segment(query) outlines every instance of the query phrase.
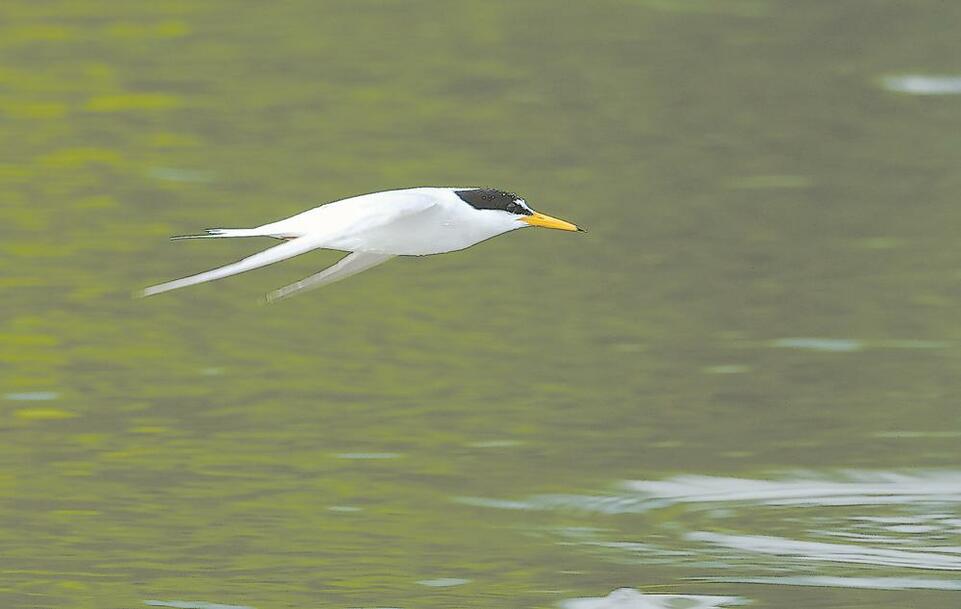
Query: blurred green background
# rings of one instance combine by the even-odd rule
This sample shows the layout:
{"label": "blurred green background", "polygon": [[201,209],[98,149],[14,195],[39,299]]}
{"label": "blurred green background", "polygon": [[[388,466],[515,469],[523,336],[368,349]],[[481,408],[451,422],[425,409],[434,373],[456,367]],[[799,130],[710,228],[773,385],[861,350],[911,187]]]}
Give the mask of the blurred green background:
{"label": "blurred green background", "polygon": [[[0,602],[5,607],[139,607],[148,602],[255,607],[546,607],[628,586],[649,594],[733,595],[761,607],[956,608],[961,567],[961,301],[959,88],[961,3],[934,0],[817,1],[749,0],[143,2],[13,0],[0,4]],[[538,210],[588,226],[588,235],[528,230],[442,257],[403,259],[273,307],[260,304],[263,293],[328,266],[339,254],[319,251],[271,268],[147,300],[130,299],[138,288],[226,263],[270,244],[250,240],[170,243],[165,238],[210,226],[253,226],[352,194],[418,185],[479,185],[515,190]],[[684,606],[653,596],[645,607]]]}

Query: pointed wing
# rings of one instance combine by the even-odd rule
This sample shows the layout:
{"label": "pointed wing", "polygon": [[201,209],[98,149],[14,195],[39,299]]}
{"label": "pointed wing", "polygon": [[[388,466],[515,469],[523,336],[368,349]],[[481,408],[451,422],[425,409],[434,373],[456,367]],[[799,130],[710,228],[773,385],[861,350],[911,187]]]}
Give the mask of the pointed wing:
{"label": "pointed wing", "polygon": [[320,287],[327,284],[335,282],[378,265],[394,257],[393,255],[365,252],[352,252],[333,265],[316,274],[267,294],[267,302],[275,302],[289,297],[301,292]]}
{"label": "pointed wing", "polygon": [[269,265],[307,252],[321,246],[318,240],[310,237],[302,237],[289,241],[252,255],[237,262],[191,276],[149,287],[143,290],[142,296],[150,296],[176,289],[219,279]]}
{"label": "pointed wing", "polygon": [[[349,246],[341,241],[351,239],[352,235],[385,225],[390,225],[398,221],[436,207],[437,203],[436,196],[422,189],[411,189],[366,194],[325,204],[283,220],[262,226],[257,229],[271,235],[315,235],[319,238],[325,239],[328,247],[345,251],[355,251],[369,248]],[[361,246],[362,242],[355,245]]]}

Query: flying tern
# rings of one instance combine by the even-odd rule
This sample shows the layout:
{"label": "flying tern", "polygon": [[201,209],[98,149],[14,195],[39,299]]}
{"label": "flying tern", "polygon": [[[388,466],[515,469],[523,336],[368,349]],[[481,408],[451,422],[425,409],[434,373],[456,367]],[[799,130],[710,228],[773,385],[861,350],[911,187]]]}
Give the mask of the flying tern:
{"label": "flying tern", "polygon": [[224,278],[275,263],[320,248],[349,252],[335,264],[309,277],[269,293],[266,299],[271,302],[337,281],[371,268],[397,256],[424,256],[461,250],[501,234],[531,226],[573,231],[584,230],[571,223],[536,212],[521,198],[511,192],[488,188],[423,187],[364,194],[321,205],[288,218],[253,228],[208,228],[204,234],[176,236],[172,240],[250,237],[270,237],[284,241],[280,244],[228,265],[143,289],[142,296],[150,296],[176,289]]}

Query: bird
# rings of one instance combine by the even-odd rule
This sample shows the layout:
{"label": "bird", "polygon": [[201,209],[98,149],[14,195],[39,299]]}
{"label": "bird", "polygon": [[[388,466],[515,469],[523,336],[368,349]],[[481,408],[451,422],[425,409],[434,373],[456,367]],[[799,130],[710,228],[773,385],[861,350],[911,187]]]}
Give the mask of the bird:
{"label": "bird", "polygon": [[177,289],[220,279],[259,268],[321,248],[349,252],[337,262],[314,275],[266,294],[266,302],[274,302],[335,282],[383,263],[396,256],[423,256],[446,253],[464,249],[491,238],[517,229],[534,226],[569,231],[587,232],[572,223],[534,211],[523,198],[512,192],[482,187],[418,187],[363,194],[323,204],[290,217],[253,228],[211,228],[200,234],[173,236],[170,240],[270,237],[284,242],[227,265],[143,289],[139,296],[148,297]]}

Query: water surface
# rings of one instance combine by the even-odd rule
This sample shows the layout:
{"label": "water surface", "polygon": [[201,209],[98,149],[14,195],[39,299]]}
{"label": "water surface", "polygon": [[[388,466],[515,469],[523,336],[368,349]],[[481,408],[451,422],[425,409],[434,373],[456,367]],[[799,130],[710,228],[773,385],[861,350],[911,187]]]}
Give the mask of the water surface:
{"label": "water surface", "polygon": [[[769,0],[544,2],[88,2],[11,2],[0,5],[0,498],[0,604],[12,607],[377,607],[548,607],[600,599],[644,606],[725,606],[719,598],[773,607],[958,607],[961,351],[959,222],[961,99],[950,90],[961,71],[960,6],[934,0],[824,3]],[[138,288],[231,261],[268,244],[254,241],[169,243],[166,237],[212,226],[254,226],[346,195],[405,186],[485,184],[519,191],[536,209],[588,226],[588,235],[524,230],[449,256],[400,260],[277,306],[262,305],[262,295],[336,261],[333,252],[316,252],[272,268],[143,301],[129,298]]]}

